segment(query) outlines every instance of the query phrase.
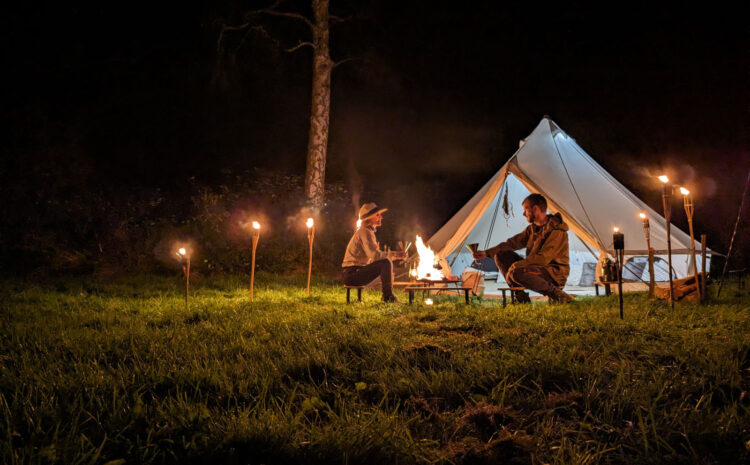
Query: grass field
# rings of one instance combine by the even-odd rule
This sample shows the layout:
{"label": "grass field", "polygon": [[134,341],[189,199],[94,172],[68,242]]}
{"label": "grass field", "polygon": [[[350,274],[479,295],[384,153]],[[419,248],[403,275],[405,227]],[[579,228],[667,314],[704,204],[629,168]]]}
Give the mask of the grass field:
{"label": "grass field", "polygon": [[304,279],[288,280],[262,274],[256,277],[256,301],[250,302],[245,276],[204,279],[195,282],[189,310],[185,308],[179,278],[144,276],[105,281],[82,278],[38,282],[0,282],[0,459],[4,463],[353,463],[519,463],[582,464],[605,463],[747,463],[750,458],[750,311],[747,298],[728,288],[721,300],[705,307],[678,303],[673,311],[662,302],[650,302],[645,295],[625,295],[625,321],[619,320],[617,296],[582,298],[572,304],[553,308],[544,303],[503,307],[498,300],[465,306],[460,298],[440,298],[434,306],[379,303],[376,291],[365,295],[365,304],[345,305],[343,291],[335,283],[317,282],[310,298],[305,296]]}

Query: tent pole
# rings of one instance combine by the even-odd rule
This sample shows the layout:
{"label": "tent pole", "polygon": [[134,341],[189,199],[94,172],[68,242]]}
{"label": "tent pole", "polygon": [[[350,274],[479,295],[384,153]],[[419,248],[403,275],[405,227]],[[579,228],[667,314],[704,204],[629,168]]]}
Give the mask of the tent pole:
{"label": "tent pole", "polygon": [[733,232],[731,238],[729,248],[725,260],[717,294],[717,298],[719,296],[722,288],[728,265],[733,246],[733,243],[736,235],[738,224],[740,220],[742,211],[744,206],[744,202],[747,195],[748,187],[750,183],[750,171],[749,169],[744,189],[738,213]]}

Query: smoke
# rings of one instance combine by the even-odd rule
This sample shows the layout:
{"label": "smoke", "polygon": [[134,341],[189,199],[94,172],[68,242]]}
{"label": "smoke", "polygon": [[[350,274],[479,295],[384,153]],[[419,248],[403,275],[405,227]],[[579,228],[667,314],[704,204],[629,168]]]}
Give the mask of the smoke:
{"label": "smoke", "polygon": [[361,205],[362,179],[352,159],[349,158],[347,168],[347,178],[346,180],[348,188],[351,193],[352,203],[355,212],[358,212]]}
{"label": "smoke", "polygon": [[323,225],[320,221],[320,217],[309,207],[303,207],[286,217],[286,226],[287,230],[306,230],[307,228],[305,224],[308,218],[313,218],[315,227],[317,229],[321,229]]}
{"label": "smoke", "polygon": [[237,204],[233,210],[229,212],[229,218],[226,225],[226,229],[227,237],[234,243],[242,248],[250,248],[251,226],[253,221],[259,222],[261,226],[261,234],[269,234],[273,229],[273,222],[268,215],[257,207],[249,200],[243,200]]}
{"label": "smoke", "polygon": [[175,232],[165,235],[157,244],[153,250],[154,257],[161,263],[170,268],[179,268],[183,265],[181,259],[178,255],[178,249],[184,248],[191,261],[195,261],[200,255],[196,241],[191,238]]}
{"label": "smoke", "polygon": [[[713,197],[717,191],[717,183],[713,178],[706,176],[704,171],[688,163],[677,161],[676,157],[665,157],[663,162],[659,164],[647,165],[634,161],[629,161],[629,171],[633,174],[628,178],[622,179],[623,182],[630,184],[637,190],[636,195],[642,195],[650,191],[661,192],[661,182],[658,177],[665,174],[669,179],[670,183],[676,186],[683,186],[687,188],[696,196],[706,199]],[[623,155],[622,159],[632,159],[632,156]]]}

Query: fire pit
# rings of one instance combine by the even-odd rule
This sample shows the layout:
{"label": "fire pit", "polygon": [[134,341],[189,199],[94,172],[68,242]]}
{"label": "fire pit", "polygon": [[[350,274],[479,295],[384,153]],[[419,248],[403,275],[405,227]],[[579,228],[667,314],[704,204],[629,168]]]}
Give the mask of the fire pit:
{"label": "fire pit", "polygon": [[463,292],[464,294],[466,304],[469,304],[469,292],[473,289],[469,287],[462,286],[462,282],[457,279],[445,279],[440,281],[424,280],[420,280],[405,287],[404,290],[409,293],[409,304],[413,304],[415,291],[423,291],[423,293],[430,291],[447,290],[452,291]]}
{"label": "fire pit", "polygon": [[415,243],[418,253],[419,260],[416,270],[416,281],[409,284],[403,290],[409,293],[409,304],[413,304],[415,291],[423,291],[423,294],[429,291],[438,290],[463,291],[466,303],[469,304],[469,295],[470,287],[464,287],[458,277],[445,275],[442,270],[437,268],[438,260],[435,254],[429,247],[424,244],[421,237],[417,234]]}

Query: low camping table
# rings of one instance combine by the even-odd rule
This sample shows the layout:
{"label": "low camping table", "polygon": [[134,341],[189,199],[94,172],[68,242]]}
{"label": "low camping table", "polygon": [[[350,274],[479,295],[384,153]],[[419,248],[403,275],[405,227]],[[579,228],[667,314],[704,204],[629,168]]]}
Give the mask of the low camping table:
{"label": "low camping table", "polygon": [[[469,293],[472,288],[463,286],[461,281],[442,280],[438,281],[424,280],[413,282],[404,288],[404,291],[409,292],[409,304],[412,304],[414,300],[414,295],[415,291],[427,291],[438,290],[459,291],[463,291],[466,304],[469,304]],[[440,287],[436,284],[443,284],[449,286]]]}

